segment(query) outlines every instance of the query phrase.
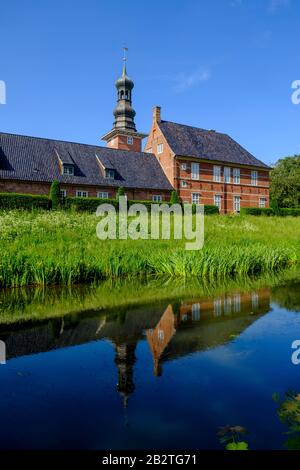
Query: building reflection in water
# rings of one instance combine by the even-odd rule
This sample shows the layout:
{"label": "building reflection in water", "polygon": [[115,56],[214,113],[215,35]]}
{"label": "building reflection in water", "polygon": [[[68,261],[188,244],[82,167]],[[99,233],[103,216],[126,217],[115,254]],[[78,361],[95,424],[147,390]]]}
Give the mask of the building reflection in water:
{"label": "building reflection in water", "polygon": [[148,306],[130,307],[123,311],[100,316],[94,310],[89,315],[85,311],[83,316],[65,316],[64,319],[47,321],[27,328],[21,325],[5,332],[0,332],[0,340],[5,342],[7,360],[17,357],[85,343],[96,340],[107,339],[113,344],[118,377],[117,390],[121,397],[124,407],[127,407],[129,396],[135,391],[134,376],[134,368],[136,361],[136,348],[139,341],[146,339],[151,352],[155,377],[163,374],[163,364],[173,359],[212,348],[230,341],[241,333],[262,315],[270,311],[270,289],[263,289],[256,292],[245,294],[241,294],[237,292],[215,298],[203,298],[190,301],[173,302],[167,305],[161,303]]}

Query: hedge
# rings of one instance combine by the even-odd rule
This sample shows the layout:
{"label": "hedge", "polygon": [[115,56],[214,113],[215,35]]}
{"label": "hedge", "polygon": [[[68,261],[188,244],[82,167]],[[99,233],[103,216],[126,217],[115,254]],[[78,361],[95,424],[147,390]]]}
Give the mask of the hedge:
{"label": "hedge", "polygon": [[282,216],[300,216],[300,208],[280,208],[279,211],[279,215]]}
{"label": "hedge", "polygon": [[[67,197],[64,201],[64,208],[68,209],[72,208],[76,211],[82,211],[95,212],[98,206],[105,203],[112,204],[118,210],[118,201],[114,199],[85,198],[75,197]],[[147,200],[128,200],[128,208],[134,204],[143,204],[147,209],[150,213],[151,205],[156,204],[166,204],[170,206],[172,204],[166,201],[158,202],[151,201]],[[217,206],[211,205],[204,205],[204,214],[218,214],[219,210]],[[194,214],[196,211],[196,206],[197,205],[193,204],[192,210]]]}
{"label": "hedge", "polygon": [[253,215],[258,216],[262,215],[271,216],[278,215],[283,217],[288,216],[300,216],[300,208],[282,208],[274,210],[273,208],[263,208],[249,207],[247,208],[241,208],[241,214],[244,215]]}
{"label": "hedge", "polygon": [[0,193],[0,209],[24,209],[28,210],[37,209],[49,209],[49,199],[47,196],[39,195],[35,195],[11,193]]}
{"label": "hedge", "polygon": [[273,209],[269,208],[248,207],[247,207],[245,208],[241,208],[241,212],[240,210],[241,215],[247,215],[262,216],[260,215],[268,216],[275,215]]}

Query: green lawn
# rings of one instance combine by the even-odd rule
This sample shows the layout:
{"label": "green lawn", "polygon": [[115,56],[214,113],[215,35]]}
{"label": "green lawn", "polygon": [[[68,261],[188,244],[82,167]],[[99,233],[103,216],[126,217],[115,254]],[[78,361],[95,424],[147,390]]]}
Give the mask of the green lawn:
{"label": "green lawn", "polygon": [[96,225],[99,220],[94,214],[65,212],[27,212],[12,211],[0,213],[0,244],[1,248],[0,287],[36,284],[69,284],[75,282],[91,282],[95,280],[127,276],[164,275],[183,277],[195,276],[210,279],[223,279],[240,275],[257,274],[277,270],[298,262],[300,257],[300,218],[255,217],[247,216],[236,217],[222,216],[206,216],[205,221],[205,245],[201,251],[186,251],[184,247],[185,241],[127,240],[100,241],[96,235]]}

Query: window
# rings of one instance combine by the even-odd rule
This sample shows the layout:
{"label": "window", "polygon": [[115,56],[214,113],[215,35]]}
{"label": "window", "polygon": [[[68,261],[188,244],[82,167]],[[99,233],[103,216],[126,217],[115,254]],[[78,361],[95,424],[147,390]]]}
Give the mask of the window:
{"label": "window", "polygon": [[161,143],[160,142],[157,146],[157,152],[158,154],[162,154],[163,152],[163,144]]}
{"label": "window", "polygon": [[199,303],[196,303],[192,304],[192,320],[195,321],[199,321],[200,319],[200,305]]}
{"label": "window", "polygon": [[258,182],[258,172],[256,171],[251,171],[251,185],[256,186],[257,186]]}
{"label": "window", "polygon": [[200,204],[200,194],[198,193],[192,193],[192,204]]}
{"label": "window", "polygon": [[63,174],[66,175],[74,175],[74,169],[73,165],[68,165],[64,164],[63,167]]}
{"label": "window", "polygon": [[216,316],[220,316],[222,313],[222,300],[220,299],[215,299],[214,302],[214,315]]}
{"label": "window", "polygon": [[186,163],[182,163],[181,166],[181,170],[185,170],[183,171],[187,170],[187,164]]}
{"label": "window", "polygon": [[252,308],[253,310],[258,309],[259,305],[259,297],[257,293],[252,293],[251,297],[252,303]]}
{"label": "window", "polygon": [[231,297],[226,297],[224,301],[224,313],[226,314],[230,314],[232,309],[231,304],[232,306],[232,301]]}
{"label": "window", "polygon": [[155,202],[161,202],[162,200],[162,196],[160,195],[153,195],[152,197],[152,201]]}
{"label": "window", "polygon": [[88,193],[87,191],[83,191],[79,190],[77,191],[76,192],[76,197],[88,197]]}
{"label": "window", "polygon": [[236,184],[240,184],[240,169],[238,168],[234,168],[233,171],[233,182]]}
{"label": "window", "polygon": [[224,183],[230,183],[231,181],[231,168],[229,167],[224,167]]}
{"label": "window", "polygon": [[239,313],[241,310],[241,295],[239,294],[235,294],[233,299],[234,313]]}
{"label": "window", "polygon": [[164,340],[164,331],[160,329],[158,331],[158,338],[159,342],[165,341]]}
{"label": "window", "polygon": [[60,192],[60,196],[62,199],[66,197],[67,196],[67,192],[66,189],[61,189]]}
{"label": "window", "polygon": [[221,182],[221,167],[219,166],[214,166],[213,169],[214,181],[217,182]]}
{"label": "window", "polygon": [[111,169],[105,169],[105,177],[109,179],[114,179],[115,177],[115,171]]}
{"label": "window", "polygon": [[108,199],[109,195],[108,197],[108,192],[98,192],[97,195],[98,198],[103,199]]}
{"label": "window", "polygon": [[215,205],[217,206],[220,212],[221,212],[222,206],[222,196],[220,195],[215,195],[214,200]]}
{"label": "window", "polygon": [[187,181],[181,181],[181,186],[185,188],[186,187],[188,186]]}
{"label": "window", "polygon": [[240,196],[234,196],[234,211],[237,213],[241,212],[240,211]]}
{"label": "window", "polygon": [[127,144],[129,145],[133,145],[133,137],[132,136],[128,136],[127,139]]}
{"label": "window", "polygon": [[265,208],[266,206],[266,199],[264,198],[260,198],[259,201],[259,208]]}
{"label": "window", "polygon": [[193,180],[197,180],[199,179],[199,175],[200,171],[199,163],[192,163],[191,166],[191,177]]}

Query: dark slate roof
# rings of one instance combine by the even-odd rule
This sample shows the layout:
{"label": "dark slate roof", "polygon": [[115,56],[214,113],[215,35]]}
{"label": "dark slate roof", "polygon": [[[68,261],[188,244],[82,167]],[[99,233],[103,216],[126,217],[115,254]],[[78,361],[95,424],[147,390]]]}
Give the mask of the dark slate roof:
{"label": "dark slate roof", "polygon": [[162,121],[158,124],[162,132],[173,152],[179,156],[184,156],[195,157],[206,160],[212,160],[231,164],[246,165],[270,169],[267,165],[257,159],[235,141],[228,135],[209,130],[194,127],[166,121]]}
{"label": "dark slate roof", "polygon": [[[56,179],[63,183],[82,185],[108,186],[115,187],[122,186],[129,188],[163,190],[171,190],[172,188],[155,156],[149,153],[125,151],[90,145],[10,134],[0,133],[0,179],[8,179],[41,182],[51,182]],[[97,159],[97,155],[103,164],[115,169],[117,176],[116,180],[106,179]],[[58,154],[63,163],[74,164],[74,176],[60,174]]]}

